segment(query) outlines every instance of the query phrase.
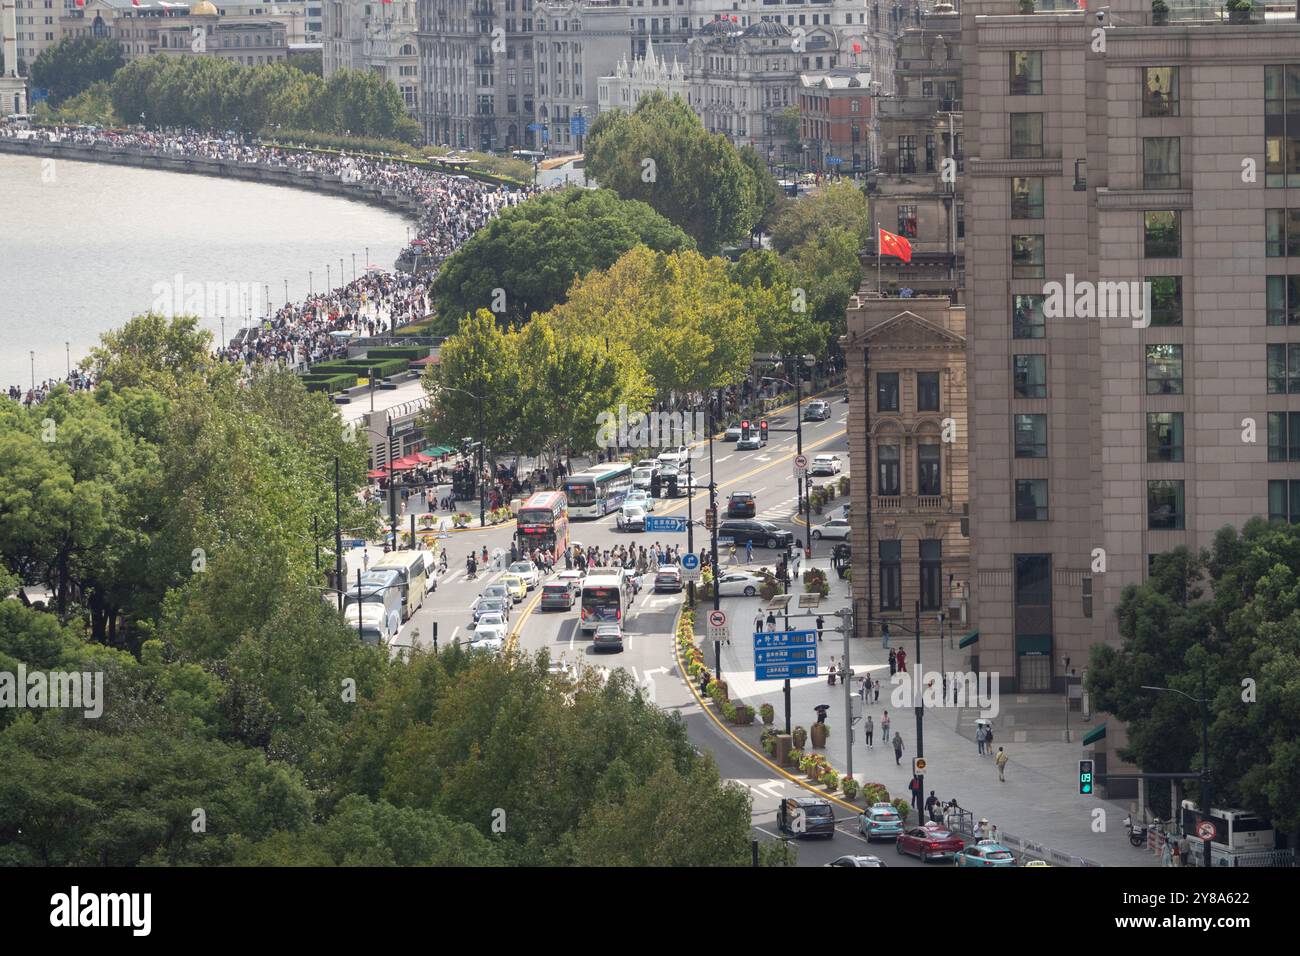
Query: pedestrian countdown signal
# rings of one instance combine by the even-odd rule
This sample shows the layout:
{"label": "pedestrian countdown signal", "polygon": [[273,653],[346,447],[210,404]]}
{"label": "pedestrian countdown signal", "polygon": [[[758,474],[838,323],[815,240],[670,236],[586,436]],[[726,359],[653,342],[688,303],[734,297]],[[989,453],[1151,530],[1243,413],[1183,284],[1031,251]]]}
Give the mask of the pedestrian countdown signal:
{"label": "pedestrian countdown signal", "polygon": [[1094,778],[1094,761],[1090,760],[1079,760],[1079,793],[1082,795],[1091,795],[1093,792]]}

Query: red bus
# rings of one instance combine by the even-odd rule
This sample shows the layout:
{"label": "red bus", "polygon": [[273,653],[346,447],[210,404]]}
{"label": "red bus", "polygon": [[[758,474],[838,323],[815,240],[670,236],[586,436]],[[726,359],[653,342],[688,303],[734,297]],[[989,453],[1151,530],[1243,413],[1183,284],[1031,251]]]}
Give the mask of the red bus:
{"label": "red bus", "polygon": [[517,537],[520,548],[527,554],[535,549],[550,550],[561,555],[569,546],[568,509],[567,496],[562,492],[556,491],[536,492],[522,503],[517,514]]}

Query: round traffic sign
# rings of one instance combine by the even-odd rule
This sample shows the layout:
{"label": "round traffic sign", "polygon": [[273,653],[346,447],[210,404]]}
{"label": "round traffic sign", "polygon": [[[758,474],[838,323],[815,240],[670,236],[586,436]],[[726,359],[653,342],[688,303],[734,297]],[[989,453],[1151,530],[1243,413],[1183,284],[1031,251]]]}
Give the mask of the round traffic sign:
{"label": "round traffic sign", "polygon": [[1213,840],[1217,833],[1217,826],[1211,821],[1206,820],[1199,823],[1197,827],[1197,836],[1204,840]]}
{"label": "round traffic sign", "polygon": [[794,457],[794,464],[795,468],[802,469],[806,468],[808,464],[808,459],[806,455],[799,454]]}
{"label": "round traffic sign", "polygon": [[726,625],[727,618],[726,613],[720,610],[714,610],[709,613],[708,622],[710,626],[717,627],[722,627]]}
{"label": "round traffic sign", "polygon": [[700,561],[699,556],[695,554],[688,553],[681,556],[680,561],[681,567],[685,570],[693,570],[698,569]]}

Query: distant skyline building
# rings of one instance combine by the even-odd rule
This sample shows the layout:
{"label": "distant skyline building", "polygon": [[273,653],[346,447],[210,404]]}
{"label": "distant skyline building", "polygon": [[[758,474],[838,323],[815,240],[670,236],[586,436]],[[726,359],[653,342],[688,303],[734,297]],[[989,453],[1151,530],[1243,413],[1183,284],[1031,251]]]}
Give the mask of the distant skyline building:
{"label": "distant skyline building", "polygon": [[340,69],[358,70],[379,75],[397,87],[409,112],[414,116],[419,113],[419,67],[417,5],[415,0],[385,3],[380,0],[324,0],[323,14],[322,57],[323,74],[327,78]]}
{"label": "distant skyline building", "polygon": [[647,44],[645,57],[634,57],[630,63],[626,57],[620,59],[611,75],[600,77],[598,81],[598,112],[603,113],[613,109],[633,111],[643,96],[656,92],[689,101],[690,88],[686,69],[677,58],[670,63],[656,54],[653,42]]}

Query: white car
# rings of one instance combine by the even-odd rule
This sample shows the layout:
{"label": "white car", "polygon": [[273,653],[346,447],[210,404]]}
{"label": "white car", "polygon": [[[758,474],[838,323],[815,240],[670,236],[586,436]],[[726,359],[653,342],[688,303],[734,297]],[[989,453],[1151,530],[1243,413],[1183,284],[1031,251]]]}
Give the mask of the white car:
{"label": "white car", "polygon": [[758,575],[742,571],[731,571],[720,576],[719,583],[719,595],[724,596],[756,596],[764,583],[764,578]]}
{"label": "white car", "polygon": [[656,471],[658,471],[661,466],[661,461],[657,458],[649,458],[638,461],[633,467],[637,469],[644,468],[650,468]]}
{"label": "white car", "polygon": [[624,507],[631,505],[636,505],[648,512],[653,512],[655,509],[655,499],[650,495],[648,491],[640,488],[635,488],[626,495]]}
{"label": "white car", "polygon": [[508,569],[509,573],[516,575],[524,581],[527,590],[534,590],[540,579],[540,575],[532,561],[518,561],[509,565]]}
{"label": "white car", "polygon": [[583,571],[577,568],[574,568],[562,571],[557,575],[557,580],[562,583],[566,583],[575,588],[580,586],[585,575]]}
{"label": "white car", "polygon": [[690,450],[688,446],[683,445],[665,449],[658,457],[660,463],[664,465],[672,464],[680,467],[691,457]]}
{"label": "white car", "polygon": [[508,631],[508,626],[503,616],[497,613],[488,613],[481,617],[474,630],[474,644],[495,639],[503,641]]}
{"label": "white car", "polygon": [[345,612],[346,621],[351,628],[358,629],[364,643],[372,645],[386,644],[396,637],[401,627],[400,611],[394,610],[385,611],[384,605],[371,602],[349,605]]}
{"label": "white car", "polygon": [[469,644],[470,650],[486,651],[497,653],[501,652],[504,648],[504,637],[494,635],[486,638],[477,638]]}
{"label": "white car", "polygon": [[850,524],[848,518],[832,518],[821,525],[813,528],[812,535],[814,540],[823,539],[821,538],[847,540],[850,534]]}
{"label": "white car", "polygon": [[618,529],[628,531],[644,531],[644,525],[647,512],[645,508],[632,504],[625,504],[616,517],[616,525]]}
{"label": "white car", "polygon": [[820,454],[815,457],[811,463],[809,470],[810,474],[815,476],[824,475],[834,475],[840,473],[842,466],[841,458],[832,454]]}

